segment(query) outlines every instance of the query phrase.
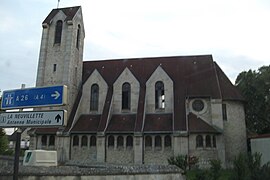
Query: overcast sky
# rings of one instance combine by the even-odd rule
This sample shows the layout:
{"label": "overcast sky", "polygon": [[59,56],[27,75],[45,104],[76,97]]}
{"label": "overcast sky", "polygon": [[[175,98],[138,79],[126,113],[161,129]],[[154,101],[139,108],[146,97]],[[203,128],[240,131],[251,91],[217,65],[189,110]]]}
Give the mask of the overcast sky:
{"label": "overcast sky", "polygon": [[[212,54],[214,59],[229,77],[233,83],[240,72],[251,69],[255,70],[262,66],[270,64],[270,53],[269,49],[270,39],[270,0],[226,0],[222,1],[216,0],[114,0],[61,0],[59,7],[82,6],[86,34],[84,52],[84,60],[110,59],[144,57],[190,55]],[[1,91],[20,88],[22,83],[29,87],[34,87],[35,83],[41,36],[42,28],[41,24],[51,10],[57,7],[57,0],[1,0],[0,11],[0,87]]]}

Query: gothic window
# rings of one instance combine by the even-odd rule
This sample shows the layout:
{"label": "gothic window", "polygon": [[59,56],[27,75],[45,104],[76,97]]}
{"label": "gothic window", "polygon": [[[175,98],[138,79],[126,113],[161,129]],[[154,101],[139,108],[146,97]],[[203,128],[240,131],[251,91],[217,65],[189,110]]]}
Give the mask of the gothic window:
{"label": "gothic window", "polygon": [[211,147],[211,137],[212,136],[208,135],[206,137],[206,147]]}
{"label": "gothic window", "polygon": [[197,135],[196,138],[196,147],[198,148],[203,147],[203,137],[201,135]]}
{"label": "gothic window", "polygon": [[96,137],[95,136],[91,136],[90,141],[90,147],[95,146],[96,146]]}
{"label": "gothic window", "polygon": [[167,135],[166,137],[165,135],[165,147],[171,147],[171,136]]}
{"label": "gothic window", "polygon": [[157,148],[161,148],[161,137],[159,136],[155,136],[155,147]]}
{"label": "gothic window", "polygon": [[123,147],[124,143],[124,141],[123,136],[118,136],[117,139],[117,145],[118,149],[119,147]]}
{"label": "gothic window", "polygon": [[156,81],[155,88],[155,108],[158,109],[164,109],[165,107],[165,99],[164,86],[163,82],[159,81],[157,83]]}
{"label": "gothic window", "polygon": [[73,146],[79,146],[79,138],[76,134],[73,138]]}
{"label": "gothic window", "polygon": [[113,137],[112,135],[108,137],[108,147],[114,147],[114,135]]}
{"label": "gothic window", "polygon": [[78,49],[79,49],[80,41],[80,35],[81,31],[80,33],[81,29],[80,31],[80,25],[78,25],[77,34],[76,47]]}
{"label": "gothic window", "polygon": [[214,136],[212,137],[213,141],[213,147],[216,148],[216,137]]}
{"label": "gothic window", "polygon": [[56,24],[55,33],[55,37],[54,42],[55,44],[60,43],[61,43],[62,30],[63,22],[60,20],[58,20]]}
{"label": "gothic window", "polygon": [[87,146],[87,141],[88,143],[87,136],[82,136],[82,140],[81,144],[82,148],[83,146]]}
{"label": "gothic window", "polygon": [[98,110],[99,94],[99,86],[97,84],[93,84],[91,87],[91,93],[90,106],[90,110],[92,111],[96,111]]}
{"label": "gothic window", "polygon": [[45,135],[43,135],[41,139],[41,142],[42,146],[46,146],[47,144],[47,136]]}
{"label": "gothic window", "polygon": [[130,102],[131,96],[130,98],[131,94],[131,91],[130,93],[131,89],[130,84],[126,82],[126,84],[125,82],[122,86],[122,109],[124,109],[129,110],[130,108]]}
{"label": "gothic window", "polygon": [[222,104],[222,112],[223,120],[226,121],[227,119],[227,111],[226,104]]}
{"label": "gothic window", "polygon": [[53,135],[52,134],[49,138],[49,146],[54,146],[55,144],[55,136]]}
{"label": "gothic window", "polygon": [[145,147],[152,147],[152,140],[151,136],[146,136],[145,141]]}
{"label": "gothic window", "polygon": [[133,140],[132,136],[127,136],[126,141],[126,146],[129,147],[133,147]]}

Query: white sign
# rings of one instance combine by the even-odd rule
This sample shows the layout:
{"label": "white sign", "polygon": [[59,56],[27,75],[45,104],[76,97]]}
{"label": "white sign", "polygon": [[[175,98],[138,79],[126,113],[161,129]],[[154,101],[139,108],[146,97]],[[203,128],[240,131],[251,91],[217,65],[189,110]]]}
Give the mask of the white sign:
{"label": "white sign", "polygon": [[31,111],[15,112],[1,113],[0,116],[0,127],[5,127],[3,128],[12,127],[54,127],[65,126],[66,124],[66,111],[64,110],[58,110],[54,111]]}

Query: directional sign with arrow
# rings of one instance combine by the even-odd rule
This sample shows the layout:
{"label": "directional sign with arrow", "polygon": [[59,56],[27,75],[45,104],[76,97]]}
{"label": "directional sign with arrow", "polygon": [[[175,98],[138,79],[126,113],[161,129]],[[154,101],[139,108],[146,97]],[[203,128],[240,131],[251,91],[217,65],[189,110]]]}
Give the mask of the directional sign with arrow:
{"label": "directional sign with arrow", "polygon": [[4,91],[2,97],[2,101],[1,108],[4,109],[15,109],[29,107],[33,108],[31,107],[52,106],[60,106],[66,104],[67,98],[67,87],[65,86],[52,86],[48,87],[45,87],[31,88],[12,90]]}
{"label": "directional sign with arrow", "polygon": [[14,112],[10,112],[0,113],[0,127],[6,128],[9,127],[56,127],[65,126],[67,121],[66,120],[66,111],[64,110],[55,110],[51,111],[30,111]]}

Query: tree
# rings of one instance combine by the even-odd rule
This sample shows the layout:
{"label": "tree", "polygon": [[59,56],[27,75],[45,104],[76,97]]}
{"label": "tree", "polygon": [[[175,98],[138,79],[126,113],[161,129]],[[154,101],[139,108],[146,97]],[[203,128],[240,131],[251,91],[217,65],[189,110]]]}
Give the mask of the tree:
{"label": "tree", "polygon": [[[0,128],[0,154],[2,154],[7,151],[8,147],[8,141],[7,137],[3,128]],[[0,105],[1,103],[1,96],[0,98]],[[0,108],[0,113],[2,112]]]}
{"label": "tree", "polygon": [[236,80],[236,85],[240,90],[246,101],[245,108],[247,127],[249,131],[261,134],[270,132],[270,66],[263,66],[256,71],[252,70],[244,71],[239,74]]}

